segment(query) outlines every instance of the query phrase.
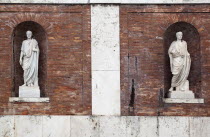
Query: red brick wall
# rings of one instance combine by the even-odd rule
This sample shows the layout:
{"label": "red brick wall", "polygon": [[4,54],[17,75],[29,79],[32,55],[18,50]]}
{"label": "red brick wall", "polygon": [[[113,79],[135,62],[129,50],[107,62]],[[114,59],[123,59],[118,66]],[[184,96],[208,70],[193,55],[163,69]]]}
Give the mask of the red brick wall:
{"label": "red brick wall", "polygon": [[[210,85],[207,83],[210,83],[210,48],[209,50],[210,42],[210,5],[133,5],[124,5],[120,7],[120,27],[121,31],[120,35],[121,47],[121,109],[122,115],[154,115],[152,116],[160,115],[201,116],[210,116]],[[189,52],[190,52],[193,64],[189,78],[192,82],[193,78],[196,82],[190,85],[192,90],[196,90],[196,97],[204,98],[205,102],[204,104],[167,104],[162,102],[162,91],[167,92],[164,88],[168,85],[170,85],[170,81],[165,81],[172,78],[165,72],[167,61],[167,54],[165,54],[167,46],[164,42],[164,35],[169,26],[177,22],[184,22],[189,23],[196,28],[200,36],[200,42],[198,37],[196,40],[197,35],[192,35],[190,34],[185,38],[189,45]],[[199,43],[193,45],[194,42]],[[192,73],[197,75],[195,77]]]}
{"label": "red brick wall", "polygon": [[[0,114],[9,115],[9,114],[36,115],[46,114],[63,115],[71,114],[76,115],[82,115],[91,114],[91,84],[90,39],[90,5],[0,5],[0,42],[1,40],[0,49]],[[47,54],[47,58],[44,63],[46,63],[46,76],[45,80],[46,86],[43,95],[50,97],[50,103],[9,103],[8,101],[14,91],[14,80],[13,73],[14,69],[13,64],[14,64],[13,55],[12,35],[15,27],[20,23],[25,21],[33,21],[41,25],[44,29],[47,36],[48,45],[46,50],[42,52]]]}
{"label": "red brick wall", "polygon": [[[38,115],[45,114],[64,115],[71,114],[80,115],[91,114],[91,89],[90,34],[90,5],[22,5],[0,5],[0,82],[0,113],[5,115],[9,114]],[[120,27],[121,31],[120,35],[121,47],[121,105],[122,115],[179,115],[202,116],[210,116],[210,87],[208,83],[210,83],[210,50],[208,47],[210,44],[210,6],[206,5],[134,5],[120,5]],[[166,104],[161,101],[160,91],[163,91],[167,83],[164,79],[168,76],[164,73],[166,53],[165,55],[164,34],[168,27],[173,24],[181,21],[192,24],[197,30],[200,36],[200,50],[196,54],[200,54],[200,61],[194,65],[200,67],[200,83],[198,83],[200,91],[196,91],[197,97],[204,98],[205,104]],[[44,93],[45,96],[50,97],[50,103],[9,103],[8,100],[12,95],[14,84],[13,70],[14,68],[12,36],[15,27],[20,23],[25,21],[33,21],[40,24],[45,30],[48,40],[46,67],[46,87]]]}

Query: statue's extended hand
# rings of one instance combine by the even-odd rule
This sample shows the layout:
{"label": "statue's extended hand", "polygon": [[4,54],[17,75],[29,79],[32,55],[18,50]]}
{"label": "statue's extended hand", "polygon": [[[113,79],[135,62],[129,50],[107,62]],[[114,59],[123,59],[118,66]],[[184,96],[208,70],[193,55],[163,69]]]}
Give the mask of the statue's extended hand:
{"label": "statue's extended hand", "polygon": [[22,67],[22,60],[19,61],[19,62]]}
{"label": "statue's extended hand", "polygon": [[37,52],[38,50],[35,48],[33,48],[33,51]]}

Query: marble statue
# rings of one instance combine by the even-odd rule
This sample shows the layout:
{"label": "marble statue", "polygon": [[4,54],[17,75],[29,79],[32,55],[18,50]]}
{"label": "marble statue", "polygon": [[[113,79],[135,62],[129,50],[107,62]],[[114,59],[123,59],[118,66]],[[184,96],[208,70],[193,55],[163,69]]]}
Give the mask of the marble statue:
{"label": "marble statue", "polygon": [[30,31],[28,31],[26,32],[27,40],[24,40],[22,44],[20,58],[20,64],[22,67],[24,71],[24,76],[23,74],[24,82],[24,86],[38,86],[38,69],[39,51],[38,42],[34,39],[32,37],[32,32]]}
{"label": "marble statue", "polygon": [[39,93],[38,78],[38,67],[39,55],[39,51],[38,42],[34,39],[32,37],[32,33],[31,31],[27,31],[26,33],[27,39],[22,42],[22,44],[20,56],[20,61],[19,61],[21,66],[22,66],[24,73],[23,75],[24,83],[23,85],[19,87],[19,95],[21,94],[24,96],[23,94],[26,94],[23,92],[30,92],[34,90],[34,91]]}
{"label": "marble statue", "polygon": [[172,98],[194,98],[194,94],[193,92],[189,90],[189,82],[187,79],[190,71],[191,61],[190,55],[187,49],[187,45],[186,41],[182,40],[183,34],[182,32],[177,32],[176,35],[177,40],[176,40],[172,42],[168,51],[169,56],[170,60],[170,65],[171,71],[173,75],[171,82],[171,87],[169,90],[169,96]]}

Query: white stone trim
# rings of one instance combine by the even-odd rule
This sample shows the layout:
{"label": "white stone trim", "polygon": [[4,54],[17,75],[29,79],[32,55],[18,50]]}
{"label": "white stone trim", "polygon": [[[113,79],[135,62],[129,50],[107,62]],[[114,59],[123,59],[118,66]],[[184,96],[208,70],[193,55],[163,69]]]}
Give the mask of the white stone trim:
{"label": "white stone trim", "polygon": [[53,115],[49,116],[28,116],[18,115],[14,116],[8,115],[0,116],[0,136],[3,137],[66,137],[127,137],[209,137],[210,133],[210,117],[191,117],[169,116],[152,116],[154,117],[148,116],[57,116]]}
{"label": "white stone trim", "polygon": [[178,99],[170,98],[166,98],[162,100],[166,103],[204,103],[204,99],[197,98],[193,99]]}
{"label": "white stone trim", "polygon": [[119,6],[115,5],[109,5],[105,6],[101,5],[92,5],[91,8],[91,52],[92,86],[92,115],[120,115],[120,53],[119,16]]}
{"label": "white stone trim", "polygon": [[210,0],[0,0],[0,3],[26,3],[43,4],[199,4],[210,3]]}
{"label": "white stone trim", "polygon": [[121,4],[189,4],[198,3],[196,4],[201,3],[210,3],[210,0],[121,0]]}
{"label": "white stone trim", "polygon": [[30,98],[18,97],[10,97],[9,100],[9,102],[43,102],[43,103],[45,102],[49,102],[50,101],[49,97],[34,98]]}

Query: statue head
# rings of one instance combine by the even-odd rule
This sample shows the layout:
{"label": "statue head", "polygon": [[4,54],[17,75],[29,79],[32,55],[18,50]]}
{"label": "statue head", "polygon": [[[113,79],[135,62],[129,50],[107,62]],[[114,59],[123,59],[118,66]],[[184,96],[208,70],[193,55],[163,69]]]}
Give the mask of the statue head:
{"label": "statue head", "polygon": [[29,29],[26,33],[27,38],[30,39],[32,37],[32,33]]}
{"label": "statue head", "polygon": [[176,36],[178,40],[182,40],[183,35],[184,34],[180,31],[176,33]]}

